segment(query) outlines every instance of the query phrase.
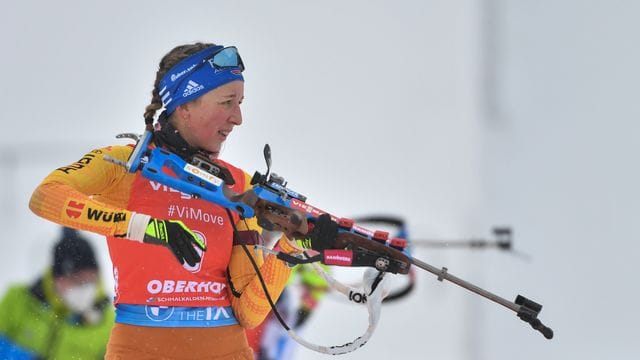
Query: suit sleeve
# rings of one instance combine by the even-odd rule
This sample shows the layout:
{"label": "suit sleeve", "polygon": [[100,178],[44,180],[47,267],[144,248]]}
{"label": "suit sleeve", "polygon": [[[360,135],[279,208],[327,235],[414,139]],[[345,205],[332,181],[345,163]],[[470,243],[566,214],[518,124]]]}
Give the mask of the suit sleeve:
{"label": "suit sleeve", "polygon": [[[229,276],[235,292],[231,297],[234,314],[244,328],[253,328],[261,323],[271,310],[270,305],[260,280],[252,264],[251,259],[255,262],[264,281],[271,299],[276,302],[286,285],[291,273],[291,268],[284,262],[278,259],[274,255],[270,255],[265,258],[260,250],[254,250],[252,246],[233,245],[229,269]],[[261,230],[255,218],[238,221],[237,228],[239,233],[248,232],[259,235]],[[289,244],[284,235],[276,246],[286,253],[294,253],[298,251]]]}
{"label": "suit sleeve", "polygon": [[125,162],[133,149],[128,146],[114,146],[95,150],[88,153],[75,163],[55,169],[42,181],[34,191],[30,200],[29,207],[37,215],[59,224],[108,236],[126,236],[132,213],[125,208],[129,194],[130,183],[133,179],[133,175],[128,173],[120,166],[104,160],[104,156],[107,155]]}

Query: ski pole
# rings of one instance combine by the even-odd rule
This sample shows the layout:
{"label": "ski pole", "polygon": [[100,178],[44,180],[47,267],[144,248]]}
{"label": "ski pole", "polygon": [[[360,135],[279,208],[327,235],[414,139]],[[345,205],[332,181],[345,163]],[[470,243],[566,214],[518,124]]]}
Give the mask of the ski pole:
{"label": "ski pole", "polygon": [[494,239],[478,239],[446,240],[418,239],[412,239],[411,241],[413,246],[420,247],[443,248],[485,248],[494,247],[498,249],[508,251],[512,249],[512,229],[509,227],[494,227],[493,229]]}

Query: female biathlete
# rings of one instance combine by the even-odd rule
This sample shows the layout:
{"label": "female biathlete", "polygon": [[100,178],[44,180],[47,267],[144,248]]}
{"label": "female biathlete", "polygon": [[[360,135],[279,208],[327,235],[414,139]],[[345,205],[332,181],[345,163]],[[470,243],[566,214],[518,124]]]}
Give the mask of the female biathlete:
{"label": "female biathlete", "polygon": [[[247,246],[261,241],[260,230],[255,219],[241,219],[226,209],[147,179],[107,160],[105,156],[126,162],[134,147],[121,145],[93,150],[74,163],[54,170],[35,190],[29,206],[37,215],[63,225],[105,235],[113,265],[116,315],[106,354],[106,359],[253,359],[244,331],[259,324],[270,311],[270,306],[252,261],[256,262],[273,302],[280,296],[290,274],[289,266],[271,255],[264,258],[262,253]],[[234,192],[242,192],[250,187],[248,174],[218,158],[222,144],[237,126],[243,122],[240,108],[244,95],[243,63],[236,48],[204,43],[176,46],[160,60],[150,102],[144,113],[146,128],[154,133],[150,147],[164,147],[186,160],[197,154],[229,169],[231,178],[224,180]],[[299,252],[294,242],[283,236],[275,246],[287,253]],[[156,122],[156,110],[162,110]]]}

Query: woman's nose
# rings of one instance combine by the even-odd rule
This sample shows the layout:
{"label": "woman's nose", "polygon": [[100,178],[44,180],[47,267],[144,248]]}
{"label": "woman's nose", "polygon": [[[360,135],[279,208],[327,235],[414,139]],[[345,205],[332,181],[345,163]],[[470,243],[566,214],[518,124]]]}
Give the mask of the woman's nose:
{"label": "woman's nose", "polygon": [[242,123],[242,114],[241,109],[239,105],[237,105],[232,114],[229,120],[229,121],[235,125],[241,125]]}

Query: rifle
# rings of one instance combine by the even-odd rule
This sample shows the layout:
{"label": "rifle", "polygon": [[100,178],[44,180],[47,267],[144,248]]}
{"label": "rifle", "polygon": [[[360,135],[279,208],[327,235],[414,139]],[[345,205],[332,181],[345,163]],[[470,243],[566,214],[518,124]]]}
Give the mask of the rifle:
{"label": "rifle", "polygon": [[[385,228],[393,227],[395,236],[407,240],[407,247],[402,251],[411,256],[412,249],[423,247],[441,249],[494,249],[507,252],[526,258],[528,257],[520,252],[516,253],[513,249],[512,241],[513,239],[513,232],[511,228],[506,226],[496,226],[492,228],[493,239],[479,238],[473,238],[456,240],[446,239],[436,239],[410,238],[405,220],[401,217],[387,214],[378,214],[374,215],[360,216],[355,218],[356,223],[374,226],[385,226]],[[399,300],[410,294],[414,290],[416,276],[415,267],[411,267],[408,274],[408,282],[402,287],[394,289],[383,299],[383,303],[386,303]]]}
{"label": "rifle", "polygon": [[[259,225],[268,231],[280,231],[290,238],[304,238],[320,215],[327,213],[339,226],[335,249],[324,250],[313,256],[297,257],[281,252],[272,252],[280,259],[292,264],[321,262],[327,265],[359,267],[371,267],[382,273],[408,274],[412,264],[435,275],[439,281],[446,280],[499,304],[515,312],[517,316],[548,339],[553,338],[553,330],[546,326],[537,318],[543,306],[519,294],[512,302],[450,274],[445,266],[439,269],[407,254],[404,250],[407,244],[405,239],[389,237],[388,232],[369,230],[358,225],[351,219],[337,217],[306,203],[307,197],[288,188],[286,181],[275,173],[271,174],[271,151],[269,145],[265,145],[263,153],[267,167],[265,175],[256,171],[251,181],[252,188],[242,193],[236,193],[226,186],[235,183],[228,169],[211,161],[205,156],[197,154],[185,160],[165,148],[149,147],[153,135],[151,131],[145,131],[141,138],[133,134],[121,134],[116,137],[136,139],[137,143],[127,163],[105,156],[108,161],[124,166],[131,174],[140,171],[144,177],[171,187],[175,189],[234,211],[244,218],[256,217]],[[171,170],[176,176],[168,175],[165,169]]]}

